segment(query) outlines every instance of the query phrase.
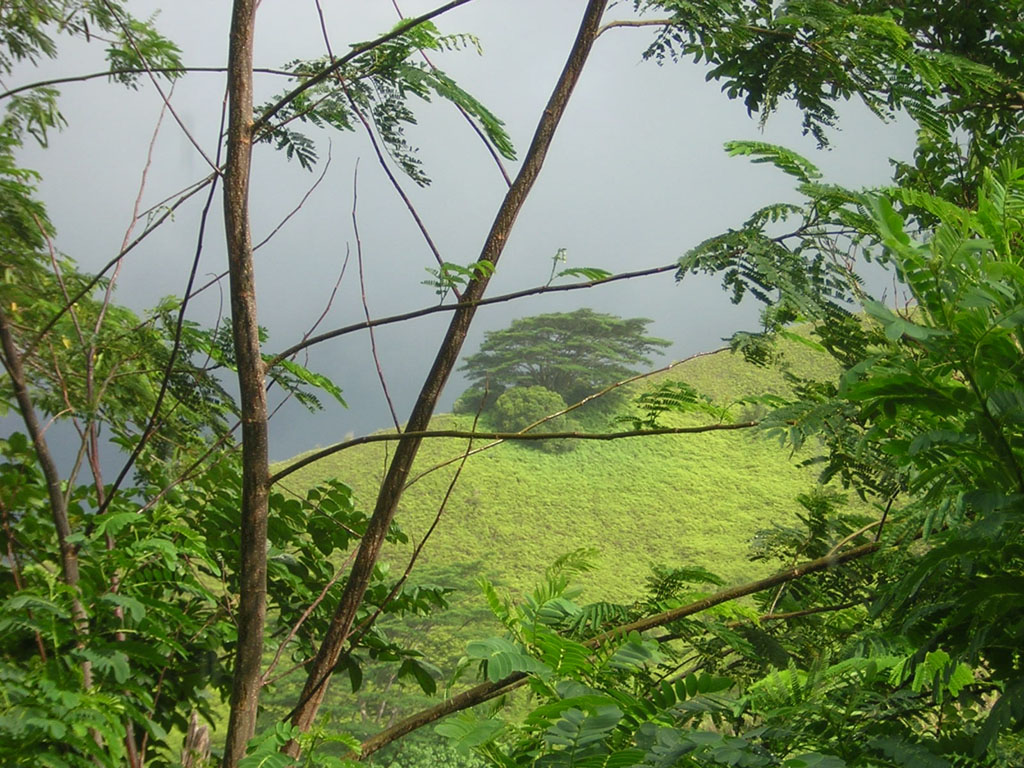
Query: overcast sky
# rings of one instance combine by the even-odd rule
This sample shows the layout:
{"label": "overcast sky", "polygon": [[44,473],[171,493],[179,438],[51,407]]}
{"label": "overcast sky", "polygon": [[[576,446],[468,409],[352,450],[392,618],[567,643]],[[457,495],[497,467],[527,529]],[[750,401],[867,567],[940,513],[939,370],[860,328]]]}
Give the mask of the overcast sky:
{"label": "overcast sky", "polygon": [[[548,161],[513,233],[489,291],[490,295],[544,284],[557,249],[566,248],[569,266],[593,266],[616,272],[670,263],[702,240],[740,223],[760,204],[794,198],[787,178],[772,168],[725,156],[721,143],[731,139],[760,139],[790,146],[814,158],[830,180],[856,187],[886,183],[890,157],[909,158],[913,134],[907,124],[884,125],[857,104],[848,105],[830,151],[822,154],[800,133],[798,114],[783,109],[762,132],[740,102],[731,101],[691,62],[661,67],[641,59],[654,29],[613,29],[599,39],[554,141]],[[314,133],[323,159],[333,157],[325,179],[305,205],[257,256],[260,322],[269,329],[268,352],[297,342],[323,310],[348,252],[349,267],[320,331],[363,319],[352,216],[354,175],[358,161],[358,220],[369,309],[374,317],[430,305],[438,299],[422,282],[434,260],[405,208],[388,183],[364,133]],[[43,173],[41,191],[59,232],[58,246],[89,272],[116,254],[128,225],[161,100],[147,81],[136,92],[102,81],[62,86],[62,106],[70,125],[46,150],[25,149],[23,163]],[[484,50],[434,54],[431,59],[504,120],[521,157],[576,33],[585,0],[477,0],[436,20],[442,31],[477,35]],[[419,123],[407,131],[434,183],[424,190],[399,176],[447,262],[474,262],[506,186],[481,142],[452,107],[437,103],[414,105]],[[474,352],[485,330],[503,327],[514,317],[590,306],[600,311],[652,318],[651,333],[674,341],[664,360],[718,346],[722,338],[756,322],[756,307],[732,307],[714,280],[693,277],[680,285],[667,275],[481,309],[464,352]],[[308,365],[340,384],[350,405],[309,416],[290,403],[273,419],[271,431],[273,459],[387,426],[390,419],[364,332],[312,349]],[[201,199],[195,199],[176,214],[173,222],[126,258],[116,299],[141,312],[162,296],[182,293],[195,248]],[[405,420],[445,329],[446,315],[377,330],[380,361],[400,419]],[[298,58],[318,58],[326,52],[313,0],[263,0],[258,19],[256,66],[273,67]],[[156,23],[181,47],[189,65],[218,66],[225,63],[230,2],[177,0],[164,4]],[[265,145],[256,150],[253,184],[254,238],[259,242],[297,205],[316,177]],[[143,200],[145,209],[207,173],[206,162],[169,115],[158,134]],[[194,74],[176,84],[171,99],[175,112],[208,155],[215,155],[224,83],[221,74]],[[334,52],[388,30],[399,19],[391,0],[321,0]],[[75,44],[39,71],[22,70],[8,85],[102,69],[102,50]],[[218,198],[205,239],[200,273],[211,276],[226,269]],[[223,298],[214,288],[194,304],[189,317],[205,324],[215,323]],[[269,76],[258,80],[258,103],[286,87],[282,79]],[[429,10],[436,2],[399,0],[406,17]],[[441,403],[446,409],[466,385],[456,377]],[[612,7],[606,19],[631,17],[631,2]],[[134,2],[136,15],[149,15],[162,2]]]}

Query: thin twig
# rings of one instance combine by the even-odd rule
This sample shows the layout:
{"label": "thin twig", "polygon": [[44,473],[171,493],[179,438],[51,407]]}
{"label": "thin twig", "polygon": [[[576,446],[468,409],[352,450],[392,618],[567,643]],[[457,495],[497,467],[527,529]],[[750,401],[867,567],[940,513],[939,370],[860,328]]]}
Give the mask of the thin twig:
{"label": "thin twig", "polygon": [[90,293],[108,271],[116,266],[127,254],[133,250],[146,238],[173,215],[176,210],[195,194],[214,181],[216,175],[212,174],[185,192],[137,237],[114,257],[81,288],[72,298],[70,304],[66,304],[52,316],[26,347],[22,356],[27,359],[32,355],[39,344],[58,322],[77,302]]}
{"label": "thin twig", "polygon": [[[828,555],[833,555],[841,549],[847,544],[875,527],[883,525],[884,518],[874,521],[849,534],[839,541],[829,550]],[[877,541],[877,538],[873,541]]]}
{"label": "thin twig", "polygon": [[[414,205],[391,170],[384,155],[373,129],[361,110],[346,88],[343,80],[339,79],[339,84],[343,89],[351,107],[364,128],[380,165],[392,186],[407,208],[433,255],[438,266],[443,269],[444,265],[444,260]],[[452,292],[461,301],[461,294],[456,287],[452,285]]]}
{"label": "thin twig", "polygon": [[874,541],[877,542],[880,540],[884,527],[886,521],[895,498],[895,494],[889,498],[881,519],[878,524],[878,529],[875,534]]}
{"label": "thin twig", "polygon": [[[160,74],[223,73],[227,71],[225,67],[150,67],[146,68],[115,68],[83,75],[68,76],[43,80],[15,87],[0,93],[0,101],[22,92],[51,86],[78,82],[82,82],[105,77],[111,78],[122,75],[151,73]],[[291,71],[267,68],[254,68],[254,73],[278,75],[293,78],[300,78],[301,74]]]}
{"label": "thin twig", "polygon": [[[353,171],[353,201],[351,215],[355,240],[362,307],[368,324],[371,320],[366,294],[361,238],[359,232],[357,211],[358,199],[358,161]],[[379,358],[374,331],[371,326],[369,333],[371,351],[379,381],[395,427],[397,432],[401,432],[401,426],[388,387]]]}
{"label": "thin twig", "polygon": [[[270,241],[287,223],[290,219],[300,211],[311,196],[324,179],[332,161],[331,144],[328,142],[328,155],[322,171],[316,180],[305,193],[298,203],[274,228],[267,236],[253,247],[253,253]],[[218,279],[227,276],[228,272],[224,272]],[[202,291],[201,287],[197,292]]]}
{"label": "thin twig", "polygon": [[[721,423],[697,426],[629,430],[605,433],[589,433],[576,431],[539,433],[527,432],[470,431],[453,429],[409,431],[400,434],[390,433],[381,433],[359,437],[314,452],[272,475],[268,480],[271,485],[302,468],[341,451],[360,445],[377,442],[398,442],[405,438],[426,439],[443,438],[484,439],[502,441],[587,440],[606,441],[638,437],[649,437],[663,435],[696,434],[708,432],[743,430],[759,426],[759,422]],[[482,449],[474,449],[474,454]]]}
{"label": "thin twig", "polygon": [[[107,497],[97,510],[97,514],[102,514],[109,505],[146,444],[156,429],[160,416],[160,411],[170,385],[171,374],[181,347],[185,316],[188,305],[188,296],[195,281],[204,245],[207,220],[217,186],[215,176],[214,181],[210,186],[209,194],[201,213],[195,252],[185,291],[185,297],[179,308],[172,345],[166,369],[147,425],[117,477]],[[222,110],[221,123],[218,135],[223,133],[225,113]],[[216,161],[220,161],[220,144]]]}
{"label": "thin twig", "polygon": [[295,636],[301,627],[326,596],[330,589],[341,577],[355,556],[356,550],[355,546],[350,554],[323,588],[317,597],[305,610],[297,621],[290,629],[287,635],[280,644],[271,662],[263,674],[261,680],[261,686],[265,687],[273,681],[269,679],[272,672],[277,665],[285,648]]}
{"label": "thin twig", "polygon": [[402,322],[441,312],[455,312],[463,309],[474,308],[513,301],[521,298],[549,293],[575,291],[615,282],[654,275],[678,270],[678,263],[674,263],[651,268],[621,273],[598,279],[560,285],[550,285],[538,286],[488,298],[479,298],[446,305],[434,305],[407,312],[344,326],[307,339],[280,352],[266,364],[271,367],[281,360],[289,357],[301,349],[368,328]]}
{"label": "thin twig", "polygon": [[126,40],[140,60],[152,84],[170,113],[181,129],[183,133],[214,173],[221,174],[219,164],[214,162],[208,155],[192,134],[191,130],[187,127],[171,104],[169,97],[160,85],[155,73],[150,68],[145,56],[139,47],[130,28],[123,20],[115,7],[107,0],[102,0],[108,11],[113,17],[121,28]]}

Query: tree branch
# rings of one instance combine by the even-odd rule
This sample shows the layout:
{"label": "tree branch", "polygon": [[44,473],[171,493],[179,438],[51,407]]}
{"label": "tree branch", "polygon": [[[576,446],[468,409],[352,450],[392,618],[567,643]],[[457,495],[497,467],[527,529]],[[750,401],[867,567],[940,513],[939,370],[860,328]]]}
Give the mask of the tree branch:
{"label": "tree branch", "polygon": [[652,268],[620,273],[599,279],[553,286],[549,285],[539,286],[488,298],[466,299],[454,304],[435,305],[407,312],[348,325],[307,338],[275,355],[267,364],[268,368],[308,347],[361,330],[406,321],[441,312],[456,312],[462,309],[474,308],[512,301],[526,297],[550,293],[572,291],[591,288],[600,285],[679,270],[678,263],[673,263]]}
{"label": "tree branch", "polygon": [[[118,68],[82,75],[61,77],[38,81],[9,89],[0,93],[0,101],[22,92],[51,86],[77,82],[82,82],[105,77],[115,77],[119,75],[152,73],[159,74],[218,73],[227,72],[227,67],[149,67],[145,68]],[[282,70],[265,68],[255,68],[253,72],[263,74],[271,74],[295,78],[302,76],[294,72]]]}
{"label": "tree branch", "polygon": [[[720,591],[704,599],[612,629],[583,642],[587,647],[594,648],[609,640],[635,631],[643,632],[707,610],[712,607],[855,560],[878,551],[880,544],[872,542],[830,557],[824,557],[802,563],[765,578]],[[444,702],[406,718],[363,742],[359,759],[364,759],[397,739],[445,716],[477,705],[520,687],[528,680],[526,673],[514,673],[498,681],[483,683],[454,696]]]}
{"label": "tree branch", "polygon": [[602,26],[598,32],[598,36],[613,28],[630,28],[654,26],[669,26],[673,24],[674,20],[670,18],[661,19],[619,20],[610,22]]}
{"label": "tree branch", "polygon": [[385,433],[362,436],[316,451],[272,475],[268,482],[272,485],[298,470],[338,452],[360,445],[378,442],[399,442],[405,439],[453,438],[509,441],[578,440],[608,441],[627,438],[665,435],[694,434],[717,431],[727,431],[747,429],[757,427],[759,422],[722,423],[696,426],[633,430],[605,433],[591,433],[575,431],[557,432],[498,432],[494,431],[438,430],[407,431],[401,434]]}

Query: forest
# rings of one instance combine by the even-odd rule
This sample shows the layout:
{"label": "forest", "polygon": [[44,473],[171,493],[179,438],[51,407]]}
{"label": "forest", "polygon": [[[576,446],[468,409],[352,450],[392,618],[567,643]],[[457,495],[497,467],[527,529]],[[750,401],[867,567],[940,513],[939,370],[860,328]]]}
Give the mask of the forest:
{"label": "forest", "polygon": [[[337,38],[328,3],[309,3],[317,47],[289,62],[256,60],[260,0],[237,0],[209,12],[231,16],[220,68],[188,62],[147,4],[133,0],[18,0],[0,4],[0,416],[0,765],[15,766],[286,768],[292,766],[662,768],[706,766],[1010,768],[1024,763],[1024,511],[1024,4],[1012,2],[906,4],[895,0],[576,0],[574,35],[526,144],[517,147],[500,114],[435,63],[480,51],[472,30],[454,32],[460,10],[488,0],[453,0],[410,17],[394,2],[393,26],[365,40]],[[666,221],[666,253],[580,267],[561,247],[548,257],[551,272],[523,291],[488,292],[517,250],[509,244],[538,180],[567,148],[556,140],[594,53],[612,35],[629,33],[650,66],[695,68],[760,126],[785,109],[800,115],[791,143],[729,139],[724,154],[769,169],[791,192],[705,239],[686,241]],[[298,338],[270,337],[260,312],[295,299],[262,280],[258,252],[315,193],[340,143],[369,140],[377,171],[423,240],[416,271],[435,301],[384,315],[369,310],[355,199],[351,247],[361,291],[360,321],[336,325],[331,310],[348,258],[321,313]],[[25,163],[75,127],[61,109],[65,92],[87,82],[151,94],[202,165],[192,184],[149,206],[145,165],[130,227],[100,269],[83,269],[50,215],[44,177]],[[682,360],[657,359],[672,343],[649,330],[650,320],[589,309],[518,311],[505,328],[473,336],[478,310],[631,284],[659,274],[685,284],[711,277],[732,302],[759,306],[756,326]],[[415,139],[418,114],[430,103],[452,110],[502,189],[471,258],[446,260],[416,202],[429,193],[431,166]],[[391,424],[273,461],[270,423],[286,402],[320,415],[360,407],[343,381],[319,372],[332,341],[357,333],[367,340]],[[808,138],[826,148],[848,121],[848,103],[858,103],[877,122],[913,125],[913,157],[892,161],[889,183],[868,190],[843,186],[793,145]],[[140,312],[116,292],[123,265],[186,215],[195,226],[172,293]],[[431,315],[441,332],[404,331],[432,359],[407,414],[391,398],[378,346]],[[224,95],[216,141],[199,141],[174,105],[174,89],[194,77],[220,78]],[[266,237],[254,201],[259,185],[274,185],[271,161],[306,172],[310,190]],[[49,74],[87,49],[104,57],[103,69]],[[211,324],[194,311],[206,290],[221,292],[223,308]],[[448,415],[439,411],[446,385],[461,374],[468,385]],[[99,179],[62,185],[87,196]]]}

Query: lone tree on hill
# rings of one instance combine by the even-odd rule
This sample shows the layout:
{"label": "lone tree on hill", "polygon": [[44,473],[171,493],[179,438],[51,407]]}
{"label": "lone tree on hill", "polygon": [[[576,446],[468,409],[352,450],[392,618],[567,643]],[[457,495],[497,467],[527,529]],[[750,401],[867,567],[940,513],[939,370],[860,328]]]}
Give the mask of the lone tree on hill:
{"label": "lone tree on hill", "polygon": [[666,340],[645,335],[650,319],[640,318],[626,319],[584,308],[568,313],[555,313],[517,319],[506,329],[487,333],[479,352],[466,358],[461,369],[476,386],[487,383],[493,397],[508,388],[542,386],[562,396],[569,404],[635,372],[637,366],[651,364],[649,355],[671,344]]}

